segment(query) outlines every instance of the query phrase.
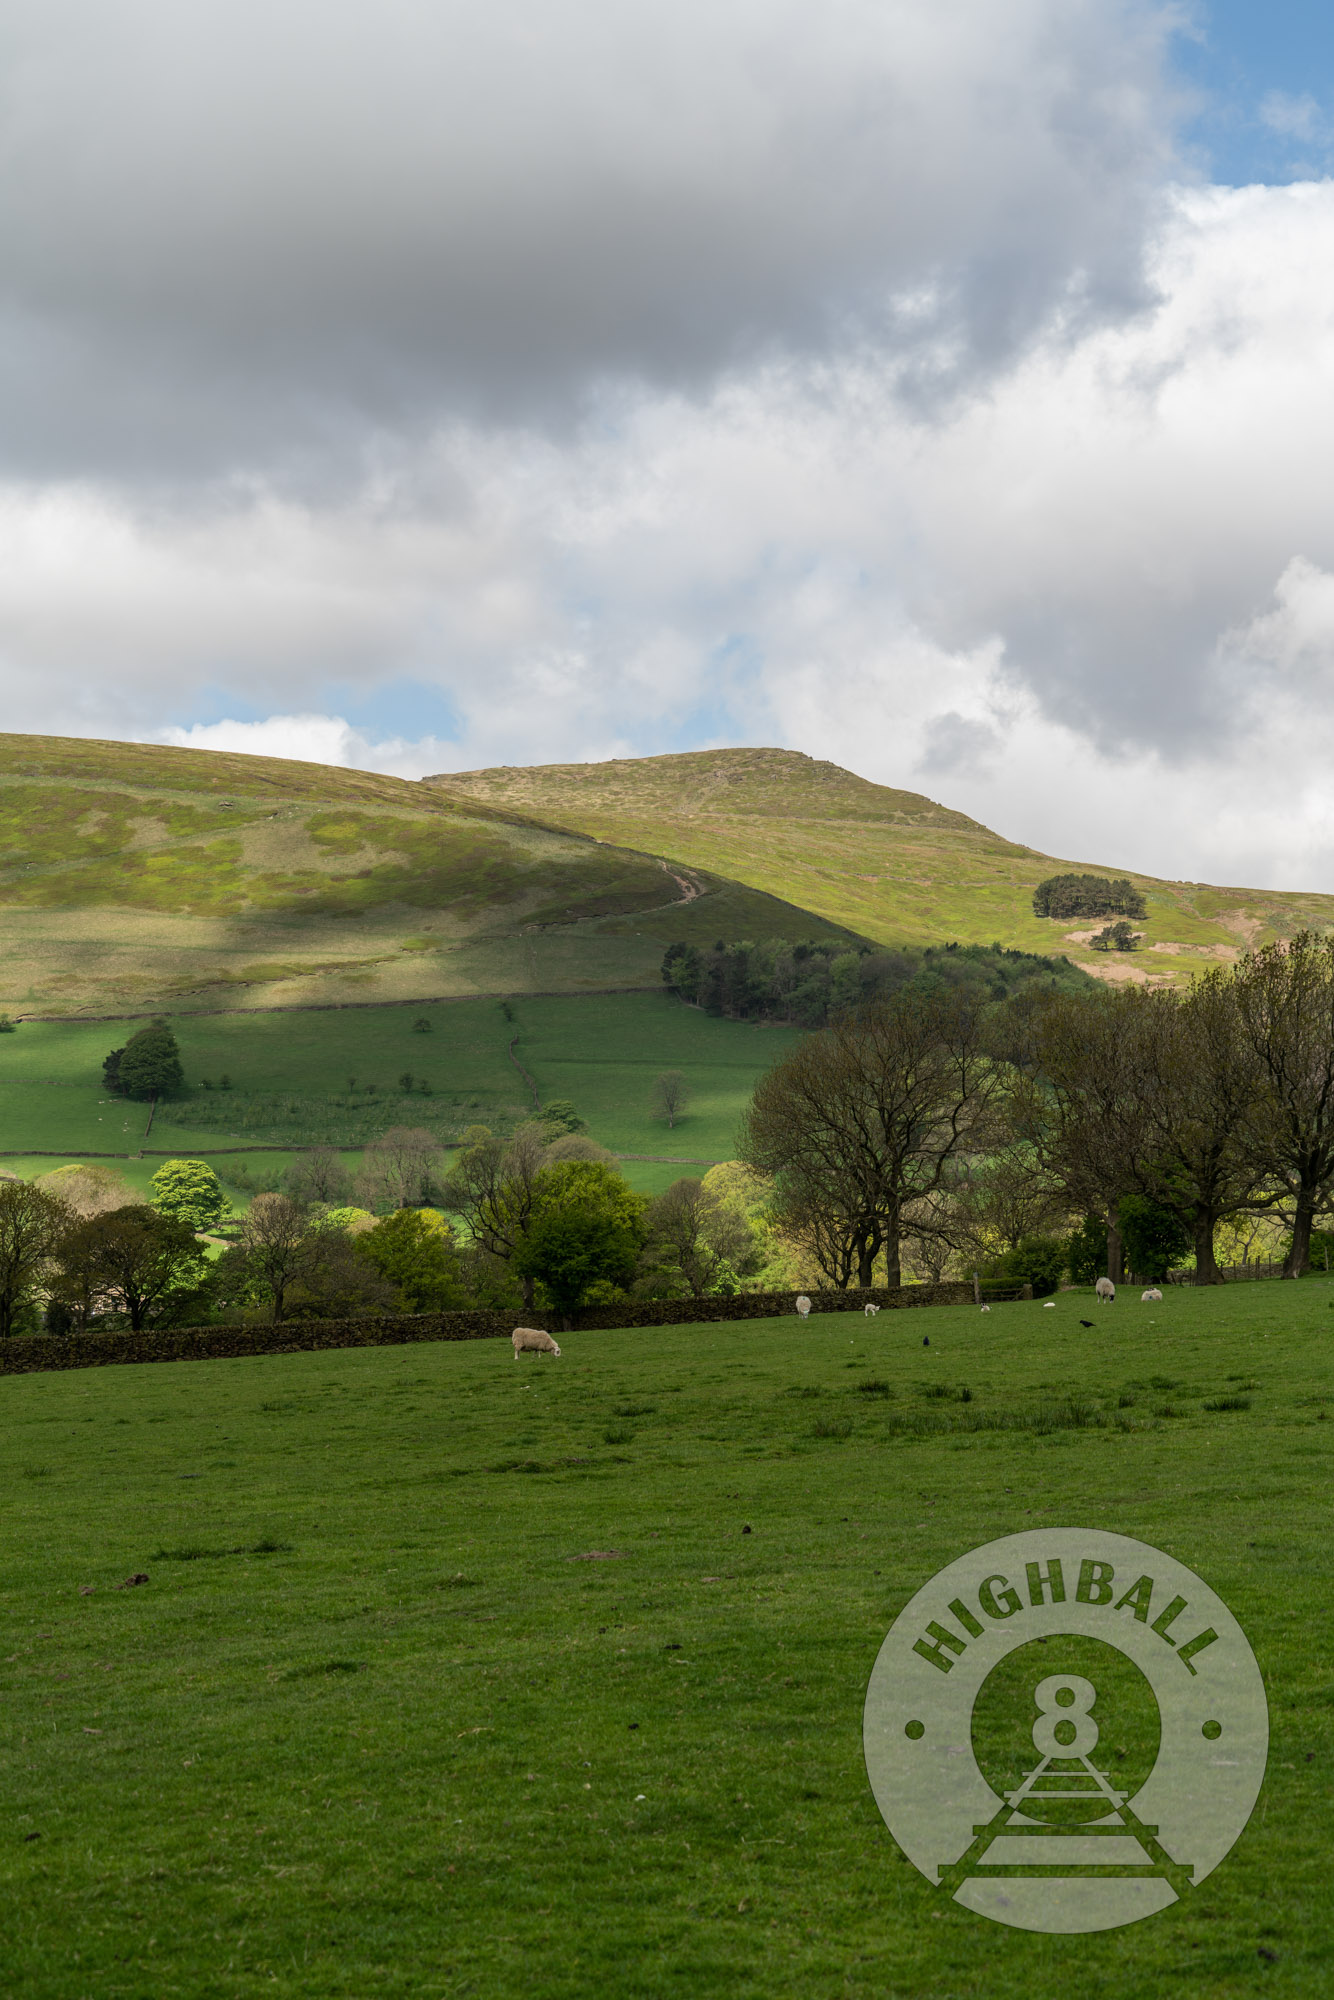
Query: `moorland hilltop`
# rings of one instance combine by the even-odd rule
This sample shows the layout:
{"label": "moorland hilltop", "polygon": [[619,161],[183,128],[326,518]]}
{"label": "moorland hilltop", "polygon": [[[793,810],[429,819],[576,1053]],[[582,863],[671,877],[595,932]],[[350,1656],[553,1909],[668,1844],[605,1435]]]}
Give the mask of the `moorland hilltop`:
{"label": "moorland hilltop", "polygon": [[[1106,860],[1063,861],[1008,840],[973,819],[917,794],[871,783],[834,764],[790,750],[760,748],[709,751],[583,764],[488,769],[425,780],[488,805],[531,813],[543,821],[663,855],[682,865],[713,870],[776,896],[879,943],[921,945],[952,941],[1066,955],[1100,978],[1187,977],[1209,961],[1232,961],[1239,953],[1309,926],[1322,931],[1334,923],[1334,895],[1271,891],[1157,879]],[[1107,954],[1089,948],[1097,926],[1041,919],[1033,915],[1033,890],[1051,874],[1081,870],[1129,877],[1146,899],[1139,946],[1133,954]]]}

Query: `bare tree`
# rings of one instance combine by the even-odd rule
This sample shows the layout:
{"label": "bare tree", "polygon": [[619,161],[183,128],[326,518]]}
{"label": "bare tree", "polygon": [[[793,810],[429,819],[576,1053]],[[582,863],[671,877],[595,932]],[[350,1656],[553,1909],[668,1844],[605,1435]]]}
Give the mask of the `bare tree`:
{"label": "bare tree", "polygon": [[[520,1125],[509,1142],[489,1135],[467,1149],[447,1176],[441,1193],[444,1204],[462,1219],[472,1242],[486,1255],[508,1264],[529,1231],[535,1216],[537,1176],[547,1162],[546,1135],[539,1124]],[[532,1277],[523,1278],[524,1308],[532,1308],[534,1292]]]}
{"label": "bare tree", "polygon": [[1236,970],[1234,983],[1243,1036],[1262,1073],[1265,1085],[1255,1139],[1271,1177],[1280,1186],[1292,1216],[1292,1239],[1282,1276],[1297,1278],[1309,1267],[1313,1217],[1327,1205],[1334,1178],[1334,940],[1307,931],[1246,958]]}
{"label": "bare tree", "polygon": [[361,1172],[357,1178],[357,1194],[364,1206],[371,1209],[419,1206],[430,1202],[443,1175],[443,1150],[437,1137],[423,1128],[394,1127],[365,1148]]}
{"label": "bare tree", "polygon": [[982,1007],[966,992],[925,993],[907,990],[846,1017],[803,1042],[760,1080],[743,1131],[742,1158],[757,1170],[773,1174],[777,1190],[776,1220],[809,1242],[826,1273],[838,1284],[871,1285],[876,1260],[883,1252],[889,1285],[901,1284],[901,1239],[931,1229],[933,1205],[964,1157],[979,1151],[987,1132],[997,1070],[984,1040]]}
{"label": "bare tree", "polygon": [[1133,1185],[1130,1162],[1141,1156],[1146,1142],[1136,1049],[1126,1016],[1125,995],[1052,994],[1010,1012],[1006,1052],[1010,1065],[1006,1112],[1011,1130],[1030,1148],[1044,1180],[1061,1188],[1073,1209],[1102,1218],[1107,1232],[1107,1275],[1115,1283],[1122,1279],[1122,1251],[1117,1216],[1119,1200]]}
{"label": "bare tree", "polygon": [[677,1181],[650,1204],[647,1217],[651,1248],[662,1263],[681,1275],[693,1296],[702,1297],[716,1283],[724,1265],[740,1269],[752,1248],[752,1234],[744,1214],[732,1204],[725,1203],[700,1180],[686,1177]]}
{"label": "bare tree", "polygon": [[1195,1245],[1196,1284],[1221,1283],[1212,1245],[1219,1221],[1243,1208],[1273,1204],[1263,1187],[1264,1165],[1254,1141],[1255,1108],[1262,1089],[1261,1068],[1243,1034],[1233,981],[1213,970],[1196,979],[1185,995],[1163,988],[1134,988],[1088,1001],[1054,999],[1037,1018],[1035,1071],[1019,1080],[1011,1100],[1017,1124],[1068,1192],[1072,1205],[1108,1216],[1110,1263],[1120,1260],[1114,1219],[1121,1196],[1138,1193],[1178,1217]]}
{"label": "bare tree", "polygon": [[319,1203],[332,1207],[348,1204],[352,1191],[352,1179],[338,1152],[331,1147],[319,1146],[300,1153],[283,1176],[283,1189],[295,1200],[304,1204]]}
{"label": "bare tree", "polygon": [[675,1124],[689,1100],[689,1090],[684,1076],[678,1069],[662,1072],[655,1080],[652,1096],[652,1106],[656,1115],[666,1117],[670,1129],[674,1129]]}
{"label": "bare tree", "polygon": [[268,1193],[256,1196],[245,1219],[235,1262],[247,1277],[269,1295],[274,1323],[283,1321],[288,1293],[312,1274],[322,1250],[321,1238],[311,1225],[309,1210],[286,1194]]}

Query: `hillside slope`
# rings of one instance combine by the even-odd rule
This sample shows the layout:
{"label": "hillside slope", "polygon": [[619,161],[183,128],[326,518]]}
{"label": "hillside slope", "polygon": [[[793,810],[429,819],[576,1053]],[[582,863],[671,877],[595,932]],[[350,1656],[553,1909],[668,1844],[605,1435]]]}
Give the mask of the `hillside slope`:
{"label": "hillside slope", "polygon": [[[593,764],[491,769],[425,780],[483,803],[538,814],[545,820],[730,876],[878,941],[990,943],[1069,956],[1101,978],[1186,977],[1207,962],[1233,960],[1240,951],[1310,926],[1334,927],[1334,896],[1159,880],[1105,859],[1059,860],[1007,840],[975,821],[917,794],[875,785],[835,765],[787,750],[744,748]],[[1087,948],[1091,929],[1033,917],[1031,891],[1044,876],[1073,869],[1130,876],[1146,894],[1145,946],[1131,956],[1110,956]]]}
{"label": "hillside slope", "polygon": [[492,992],[557,991],[658,984],[662,949],[675,937],[807,936],[836,927],[754,890],[623,847],[606,836],[546,825],[520,807],[441,787],[287,760],[103,742],[0,736],[0,1009],[23,1015],[312,1005]]}

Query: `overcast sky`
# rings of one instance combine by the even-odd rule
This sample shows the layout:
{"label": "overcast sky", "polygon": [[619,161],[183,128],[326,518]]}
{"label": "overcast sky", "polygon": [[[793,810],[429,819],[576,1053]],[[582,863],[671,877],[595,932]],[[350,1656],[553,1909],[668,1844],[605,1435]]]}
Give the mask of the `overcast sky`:
{"label": "overcast sky", "polygon": [[7,728],[261,750],[404,773],[772,742],[931,794],[1049,852],[1193,879],[1334,889],[1334,140],[1334,18],[1308,5],[1107,0],[213,0],[209,0],[0,0],[0,656]]}

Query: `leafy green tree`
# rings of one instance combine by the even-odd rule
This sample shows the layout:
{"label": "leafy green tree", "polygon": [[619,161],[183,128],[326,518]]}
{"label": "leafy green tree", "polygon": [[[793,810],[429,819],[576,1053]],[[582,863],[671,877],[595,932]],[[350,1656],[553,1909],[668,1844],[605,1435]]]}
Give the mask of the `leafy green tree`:
{"label": "leafy green tree", "polygon": [[646,1237],[646,1198],[631,1191],[614,1169],[593,1161],[567,1161],[541,1170],[535,1179],[533,1214],[527,1231],[515,1249],[512,1261],[517,1274],[541,1282],[556,1311],[566,1318],[576,1311],[592,1287],[600,1283],[623,1285],[630,1281]]}
{"label": "leafy green tree", "polygon": [[1099,1276],[1106,1274],[1107,1258],[1107,1222],[1101,1214],[1090,1214],[1085,1217],[1077,1229],[1071,1233],[1066,1242],[1067,1268],[1072,1281],[1077,1284],[1093,1284]]}
{"label": "leafy green tree", "polygon": [[203,1309],[209,1296],[211,1272],[208,1257],[188,1222],[138,1203],[79,1221],[56,1244],[50,1290],[85,1323],[94,1310],[118,1312],[128,1318],[132,1330],[179,1321]]}
{"label": "leafy green tree", "polygon": [[1169,1266],[1190,1253],[1191,1233],[1179,1217],[1146,1197],[1131,1194],[1119,1202],[1119,1224],[1126,1266],[1139,1277],[1160,1282],[1167,1277]]}
{"label": "leafy green tree", "polygon": [[32,1314],[48,1258],[58,1237],[69,1224],[70,1212],[61,1201],[29,1183],[15,1180],[0,1183],[0,1337],[7,1337],[22,1329]]}
{"label": "leafy green tree", "polygon": [[200,1160],[176,1159],[165,1163],[151,1178],[153,1206],[161,1213],[187,1223],[193,1231],[202,1232],[213,1228],[231,1212],[231,1205],[214,1170]]}
{"label": "leafy green tree", "polygon": [[104,1083],[113,1093],[144,1101],[171,1096],[184,1088],[184,1077],[175,1036],[165,1022],[158,1021],[134,1034],[123,1049],[112,1051],[103,1064]]}
{"label": "leafy green tree", "polygon": [[410,1312],[446,1311],[465,1307],[471,1303],[462,1278],[452,1230],[441,1219],[418,1209],[401,1209],[379,1221],[375,1227],[354,1239],[357,1253],[397,1290]]}
{"label": "leafy green tree", "polygon": [[560,1133],[584,1133],[587,1129],[586,1122],[578,1114],[571,1100],[554,1099],[544,1106],[538,1115],[538,1123],[547,1128],[550,1137]]}
{"label": "leafy green tree", "polygon": [[1035,1297],[1045,1296],[1056,1291],[1067,1267],[1068,1243],[1060,1238],[1033,1235],[1022,1238],[1018,1244],[990,1262],[984,1276],[1019,1283],[1031,1283]]}

